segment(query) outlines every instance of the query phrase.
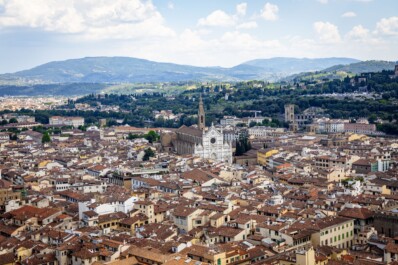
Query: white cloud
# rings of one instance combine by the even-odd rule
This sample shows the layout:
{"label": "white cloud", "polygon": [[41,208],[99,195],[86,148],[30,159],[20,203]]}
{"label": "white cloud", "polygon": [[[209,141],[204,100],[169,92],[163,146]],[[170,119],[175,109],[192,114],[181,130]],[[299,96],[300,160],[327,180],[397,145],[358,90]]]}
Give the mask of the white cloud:
{"label": "white cloud", "polygon": [[[345,35],[346,41],[347,46],[351,46],[349,44],[353,42],[351,41],[361,42],[367,45],[362,45],[364,46],[368,49],[377,49],[386,45],[386,41],[381,38],[378,38],[376,34],[372,33],[369,29],[366,28],[361,25],[356,25],[358,26],[355,26]],[[351,45],[354,46],[356,45]]]}
{"label": "white cloud", "polygon": [[37,28],[47,31],[66,33],[80,34],[87,38],[119,38],[126,39],[142,37],[153,37],[170,36],[174,35],[174,31],[164,25],[163,17],[156,9],[151,1],[135,0],[114,0],[110,2],[106,0],[71,0],[67,1],[47,0],[5,0],[0,4],[4,11],[0,16],[0,27],[22,27]]}
{"label": "white cloud", "polygon": [[350,12],[346,12],[342,14],[342,17],[346,18],[350,18],[355,17],[357,16],[355,12],[349,11]]}
{"label": "white cloud", "polygon": [[236,8],[237,15],[241,16],[245,16],[247,11],[247,3],[241,3],[237,5]]}
{"label": "white cloud", "polygon": [[[133,50],[140,55],[153,60],[173,62],[205,66],[214,65],[233,66],[249,59],[272,57],[273,54],[281,54],[282,45],[279,40],[258,38],[251,34],[241,32],[237,30],[233,31],[228,31],[220,35],[203,33],[199,30],[186,29],[184,32],[175,38],[170,38],[161,43],[152,43],[149,45],[139,47],[138,50]],[[159,50],[163,52],[154,52]]]}
{"label": "white cloud", "polygon": [[214,26],[223,27],[234,26],[240,19],[246,15],[247,9],[247,3],[243,2],[244,3],[237,4],[236,7],[236,14],[232,15],[228,14],[225,12],[221,10],[216,10],[211,13],[206,17],[202,18],[199,19],[197,24],[200,26]]}
{"label": "white cloud", "polygon": [[167,9],[173,10],[174,8],[174,3],[173,2],[169,2],[167,6],[169,8]]}
{"label": "white cloud", "polygon": [[328,2],[328,0],[319,0],[317,1],[323,4],[327,4]]}
{"label": "white cloud", "polygon": [[249,21],[251,22],[245,22],[238,25],[237,26],[236,28],[239,29],[253,29],[258,27],[258,26],[257,22],[253,21]]}
{"label": "white cloud", "polygon": [[223,11],[221,10],[217,10],[209,14],[206,18],[202,18],[198,20],[198,25],[203,26],[220,26],[224,27],[227,26],[231,26],[235,24],[235,22],[234,18]]}
{"label": "white cloud", "polygon": [[347,33],[347,37],[348,37],[352,39],[364,39],[368,37],[369,35],[369,30],[365,28],[361,25],[356,25],[358,26],[354,26],[352,30]]}
{"label": "white cloud", "polygon": [[385,35],[398,35],[398,17],[391,17],[389,18],[382,18],[376,25],[376,32]]}
{"label": "white cloud", "polygon": [[314,29],[318,36],[319,40],[323,43],[338,43],[342,40],[341,39],[338,28],[337,26],[329,22],[325,22],[319,21],[313,24]]}
{"label": "white cloud", "polygon": [[274,21],[278,19],[278,13],[279,9],[278,6],[267,2],[264,6],[264,7],[261,11],[261,17],[265,19],[265,20]]}
{"label": "white cloud", "polygon": [[219,41],[220,43],[220,47],[225,47],[237,51],[241,50],[244,51],[253,51],[264,48],[276,48],[280,46],[279,40],[260,40],[255,38],[250,34],[246,33],[242,33],[238,31],[234,31],[232,32],[227,32],[221,37]]}

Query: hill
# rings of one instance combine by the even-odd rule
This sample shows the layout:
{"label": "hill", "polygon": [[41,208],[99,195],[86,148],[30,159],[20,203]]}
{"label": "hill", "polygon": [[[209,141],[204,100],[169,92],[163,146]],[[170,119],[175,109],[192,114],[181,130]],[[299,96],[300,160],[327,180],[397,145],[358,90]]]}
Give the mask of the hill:
{"label": "hill", "polygon": [[327,58],[317,58],[313,59],[307,58],[299,58],[279,57],[274,58],[266,59],[259,59],[246,62],[241,65],[247,65],[254,66],[262,68],[266,71],[269,72],[282,74],[289,75],[297,73],[312,71],[318,71],[330,67],[337,65],[345,65],[360,62],[359,60],[350,58],[341,58],[337,57]]}
{"label": "hill", "polygon": [[222,73],[222,69],[202,67],[198,67],[168,63],[160,63],[142,59],[123,57],[87,57],[80,59],[74,59],[63,61],[50,62],[31,69],[10,74],[1,75],[0,79],[27,81],[37,83],[120,83],[155,82],[167,82],[174,81],[216,79],[230,79]]}
{"label": "hill", "polygon": [[0,75],[0,84],[40,84],[63,83],[135,83],[158,82],[175,82],[192,80],[199,81],[209,81],[213,80],[222,81],[228,81],[251,80],[255,79],[271,81],[277,80],[281,77],[295,73],[310,70],[319,70],[337,64],[346,64],[358,60],[347,58],[298,59],[296,58],[281,58],[261,59],[247,62],[231,68],[213,67],[199,67],[187,65],[182,65],[170,63],[162,63],[141,59],[125,57],[86,57],[86,58],[57,61],[44,64],[31,69],[9,74]]}
{"label": "hill", "polygon": [[305,80],[338,79],[342,79],[346,77],[346,76],[350,76],[368,72],[380,72],[384,70],[393,70],[395,67],[395,63],[387,61],[378,61],[373,60],[369,61],[364,61],[350,64],[346,65],[337,65],[321,70],[322,71],[304,72],[300,73],[281,78],[280,81],[288,81],[299,80],[303,81]]}
{"label": "hill", "polygon": [[350,64],[346,65],[337,65],[321,70],[324,72],[331,72],[338,71],[356,74],[364,73],[365,72],[379,72],[383,70],[393,70],[395,66],[395,62],[370,60],[371,61],[364,61]]}

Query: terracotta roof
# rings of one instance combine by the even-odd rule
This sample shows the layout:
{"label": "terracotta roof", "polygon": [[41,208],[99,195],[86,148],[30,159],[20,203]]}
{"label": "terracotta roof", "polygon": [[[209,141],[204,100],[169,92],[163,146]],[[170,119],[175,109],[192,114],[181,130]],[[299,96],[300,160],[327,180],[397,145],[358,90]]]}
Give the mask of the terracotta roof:
{"label": "terracotta roof", "polygon": [[3,265],[10,264],[14,263],[15,259],[14,254],[13,252],[9,253],[0,255],[0,265]]}
{"label": "terracotta roof", "polygon": [[198,208],[188,207],[178,207],[174,209],[173,214],[174,216],[185,217],[189,216],[190,215],[196,211],[197,209]]}
{"label": "terracotta roof", "polygon": [[114,213],[113,213],[101,215],[98,218],[98,222],[101,223],[108,222],[114,220],[119,220],[127,217],[127,215],[125,213],[121,212],[116,212]]}
{"label": "terracotta roof", "polygon": [[363,220],[368,219],[372,217],[374,217],[375,213],[367,208],[346,208],[344,209],[337,214],[340,216],[346,217],[348,218],[361,219]]}
{"label": "terracotta roof", "polygon": [[145,215],[141,213],[139,213],[135,215],[134,216],[123,219],[118,222],[121,224],[128,225],[132,225],[139,221],[144,221],[148,220],[148,217]]}
{"label": "terracotta roof", "polygon": [[188,127],[184,125],[178,129],[177,128],[176,133],[181,133],[191,135],[198,137],[202,137],[203,134],[202,130],[192,127]]}
{"label": "terracotta roof", "polygon": [[185,179],[189,179],[195,181],[199,183],[203,183],[208,181],[213,178],[218,177],[212,173],[204,171],[200,169],[193,169],[193,170],[185,172],[181,174],[181,178]]}

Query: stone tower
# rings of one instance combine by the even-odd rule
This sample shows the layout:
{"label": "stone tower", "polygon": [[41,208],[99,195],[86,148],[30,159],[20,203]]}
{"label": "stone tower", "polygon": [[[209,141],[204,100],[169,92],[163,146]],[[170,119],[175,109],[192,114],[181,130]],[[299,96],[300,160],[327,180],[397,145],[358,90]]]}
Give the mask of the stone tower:
{"label": "stone tower", "polygon": [[200,130],[204,130],[205,128],[205,114],[203,105],[202,96],[200,96],[199,104],[198,115],[198,127]]}
{"label": "stone tower", "polygon": [[283,107],[285,107],[285,122],[292,123],[294,123],[295,120],[294,115],[294,105],[292,104],[287,104]]}

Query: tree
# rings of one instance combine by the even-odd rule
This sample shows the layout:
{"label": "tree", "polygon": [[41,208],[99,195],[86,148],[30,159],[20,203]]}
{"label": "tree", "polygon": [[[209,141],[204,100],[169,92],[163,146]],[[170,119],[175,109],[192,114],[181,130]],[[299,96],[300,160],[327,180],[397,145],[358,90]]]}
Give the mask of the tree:
{"label": "tree", "polygon": [[45,144],[43,143],[47,143],[51,142],[51,140],[50,136],[48,132],[45,132],[42,137],[42,143]]}
{"label": "tree", "polygon": [[128,137],[126,138],[130,140],[136,139],[141,137],[140,136],[135,134],[129,133]]}
{"label": "tree", "polygon": [[250,128],[256,126],[257,124],[257,122],[253,121],[251,121],[249,125]]}
{"label": "tree", "polygon": [[150,131],[144,136],[146,140],[147,140],[151,143],[152,143],[158,140],[159,138],[160,140],[160,135],[158,134],[154,131]]}
{"label": "tree", "polygon": [[247,127],[247,124],[245,123],[240,123],[236,124],[236,127]]}
{"label": "tree", "polygon": [[143,161],[148,161],[150,157],[154,157],[155,155],[154,151],[150,148],[147,148],[144,152]]}
{"label": "tree", "polygon": [[235,155],[238,156],[242,155],[244,152],[244,147],[242,145],[240,140],[238,141],[236,141],[236,148]]}
{"label": "tree", "polygon": [[251,149],[251,144],[247,137],[241,137],[240,139],[236,141],[236,148],[235,155],[238,156],[242,155],[243,154]]}
{"label": "tree", "polygon": [[377,119],[377,118],[376,114],[371,114],[369,118],[368,119],[369,123],[374,124]]}
{"label": "tree", "polygon": [[15,118],[11,118],[9,121],[9,123],[18,123],[17,119]]}

